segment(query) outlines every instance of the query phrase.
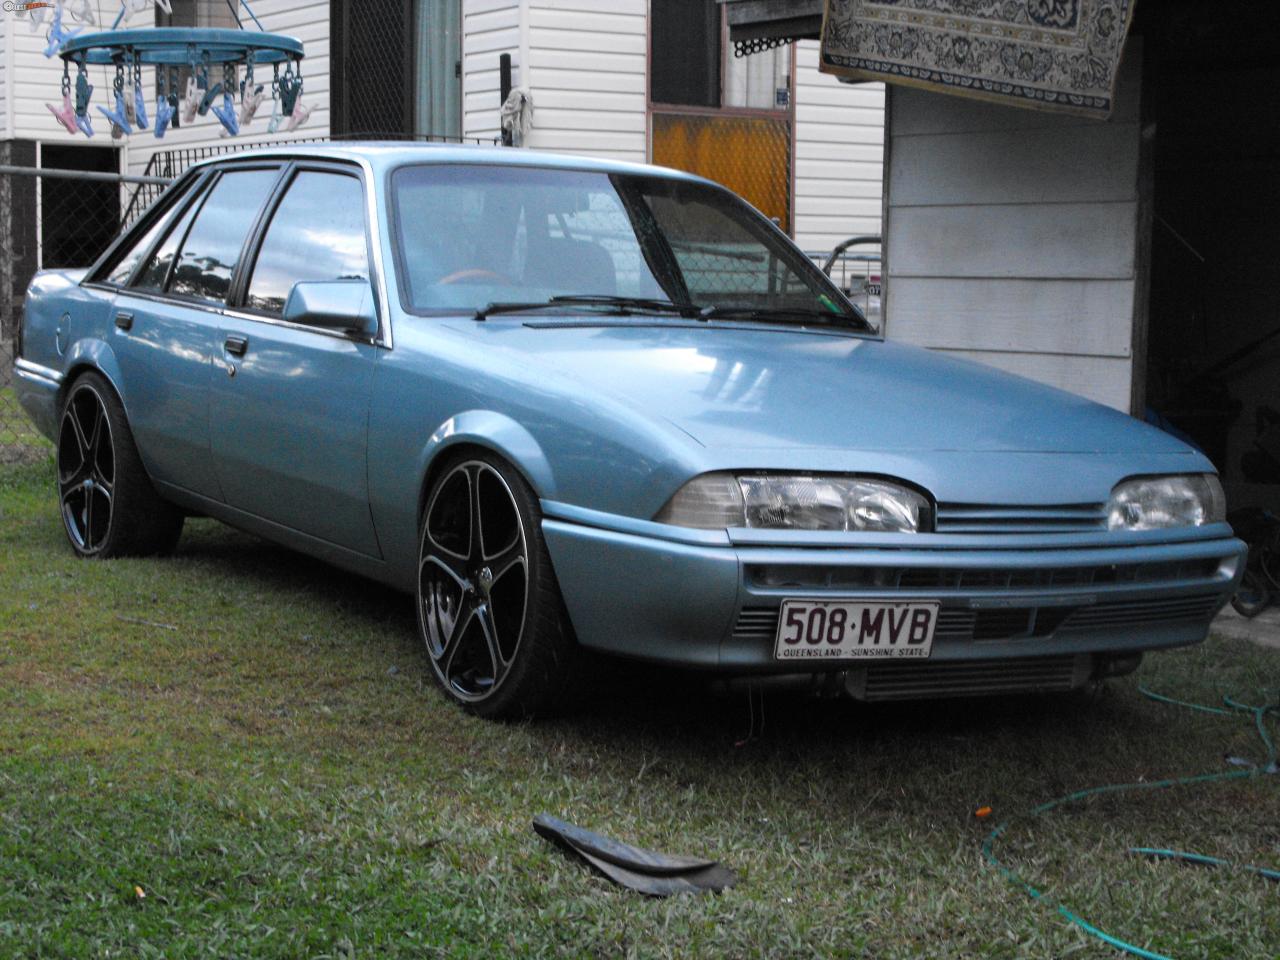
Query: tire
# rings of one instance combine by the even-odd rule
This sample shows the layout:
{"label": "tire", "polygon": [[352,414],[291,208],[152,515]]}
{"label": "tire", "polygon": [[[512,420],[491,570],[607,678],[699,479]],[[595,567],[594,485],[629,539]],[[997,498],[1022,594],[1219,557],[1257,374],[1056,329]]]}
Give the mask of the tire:
{"label": "tire", "polygon": [[60,413],[56,451],[57,478],[60,512],[67,538],[76,554],[86,559],[167,554],[175,547],[183,528],[183,513],[158,495],[142,464],[121,403],[104,376],[89,371],[76,379],[67,390]]}
{"label": "tire", "polygon": [[420,525],[416,602],[419,630],[436,680],[446,696],[472,713],[491,719],[512,719],[564,711],[569,701],[574,669],[580,658],[541,529],[541,513],[536,496],[517,470],[488,452],[469,452],[446,461],[429,488]]}
{"label": "tire", "polygon": [[1265,578],[1255,566],[1250,565],[1246,569],[1240,585],[1231,600],[1232,607],[1243,617],[1254,618],[1263,612],[1271,603],[1271,594]]}

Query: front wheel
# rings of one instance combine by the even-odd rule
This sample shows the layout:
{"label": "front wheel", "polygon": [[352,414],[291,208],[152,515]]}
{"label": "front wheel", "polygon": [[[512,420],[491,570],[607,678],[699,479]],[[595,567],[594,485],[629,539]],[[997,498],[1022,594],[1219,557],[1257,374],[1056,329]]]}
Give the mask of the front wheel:
{"label": "front wheel", "polygon": [[61,517],[67,537],[76,553],[82,557],[105,558],[128,555],[149,555],[171,552],[180,536],[184,514],[159,496],[144,469],[121,403],[108,383],[99,373],[87,372],[74,381],[66,394],[59,425],[56,462]]}
{"label": "front wheel", "polygon": [[523,478],[505,462],[485,452],[450,459],[430,487],[421,524],[417,598],[418,625],[438,684],[452,700],[478,715],[496,719],[541,714],[563,705],[577,651],[542,533],[539,503]]}

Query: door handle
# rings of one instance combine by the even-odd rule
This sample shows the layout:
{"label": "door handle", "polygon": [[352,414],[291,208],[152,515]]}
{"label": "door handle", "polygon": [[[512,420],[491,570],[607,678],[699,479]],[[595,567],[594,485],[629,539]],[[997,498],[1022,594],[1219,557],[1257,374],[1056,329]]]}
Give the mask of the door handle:
{"label": "door handle", "polygon": [[116,327],[124,331],[130,331],[133,325],[134,317],[132,313],[121,311],[116,313],[114,321]]}
{"label": "door handle", "polygon": [[224,342],[224,348],[226,352],[234,356],[243,357],[247,351],[248,345],[248,338],[236,335],[228,335]]}

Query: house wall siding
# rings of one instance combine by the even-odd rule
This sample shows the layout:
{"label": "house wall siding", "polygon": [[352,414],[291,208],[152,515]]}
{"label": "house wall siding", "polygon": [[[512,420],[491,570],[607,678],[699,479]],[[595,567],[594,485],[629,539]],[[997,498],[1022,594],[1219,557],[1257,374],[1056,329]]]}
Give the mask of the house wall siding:
{"label": "house wall siding", "polygon": [[795,183],[795,240],[808,252],[830,251],[836,244],[854,235],[880,234],[882,212],[885,93],[883,83],[843,84],[818,70],[819,44],[815,41],[801,41],[795,45],[796,68]]}
{"label": "house wall siding", "polygon": [[1052,115],[897,87],[890,93],[887,198],[888,279],[886,283],[885,332],[892,338],[951,352],[1072,391],[1124,411],[1130,408],[1133,360],[1132,332],[1138,277],[1140,55],[1126,55],[1114,116],[1107,122]]}
{"label": "house wall siding", "polygon": [[500,80],[499,61],[502,53],[510,53],[512,57],[512,87],[522,87],[524,74],[523,35],[527,18],[519,0],[463,0],[463,136],[495,139],[500,137]]}
{"label": "house wall siding", "polygon": [[590,0],[527,0],[528,60],[527,84],[535,105],[534,125],[527,146],[534,148],[640,162],[648,158],[647,103],[647,0],[613,0],[606,5]]}

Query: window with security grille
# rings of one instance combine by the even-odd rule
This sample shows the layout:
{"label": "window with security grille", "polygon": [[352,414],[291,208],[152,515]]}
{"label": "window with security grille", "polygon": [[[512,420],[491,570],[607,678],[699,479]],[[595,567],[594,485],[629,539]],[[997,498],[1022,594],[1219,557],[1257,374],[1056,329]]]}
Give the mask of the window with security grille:
{"label": "window with security grille", "polygon": [[411,134],[414,128],[413,77],[413,0],[381,0],[374,2],[351,0],[331,0],[331,131],[335,136],[358,137],[396,137]]}

